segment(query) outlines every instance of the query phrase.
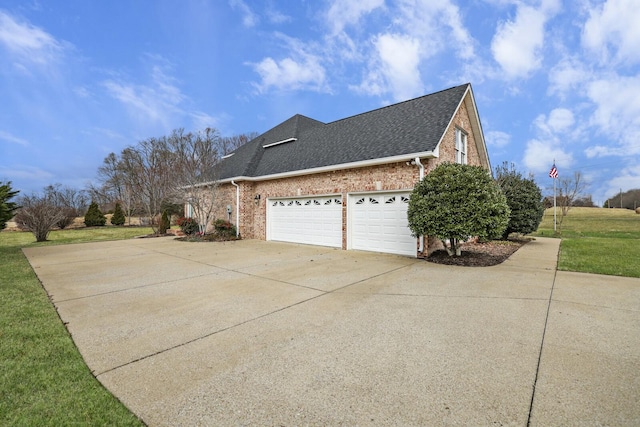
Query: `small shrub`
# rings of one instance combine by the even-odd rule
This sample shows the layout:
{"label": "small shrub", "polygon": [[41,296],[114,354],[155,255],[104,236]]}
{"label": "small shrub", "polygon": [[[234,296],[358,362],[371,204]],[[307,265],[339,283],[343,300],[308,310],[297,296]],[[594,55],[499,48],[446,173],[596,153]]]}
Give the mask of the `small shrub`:
{"label": "small shrub", "polygon": [[225,237],[232,238],[236,238],[236,228],[233,224],[226,220],[222,219],[217,219],[214,223],[214,227],[217,234]]}
{"label": "small shrub", "polygon": [[60,229],[64,229],[73,223],[77,215],[77,211],[75,208],[67,207],[63,207],[61,208],[63,216],[56,224]]}
{"label": "small shrub", "polygon": [[198,223],[196,219],[188,217],[183,217],[178,219],[177,224],[180,227],[181,231],[187,235],[192,235],[199,231]]}
{"label": "small shrub", "polygon": [[120,203],[116,203],[113,214],[110,220],[111,224],[115,226],[120,226],[124,225],[125,221],[125,216],[121,206]]}
{"label": "small shrub", "polygon": [[96,226],[104,226],[106,223],[106,218],[99,208],[97,202],[92,202],[90,205],[84,218],[84,222],[87,227]]}

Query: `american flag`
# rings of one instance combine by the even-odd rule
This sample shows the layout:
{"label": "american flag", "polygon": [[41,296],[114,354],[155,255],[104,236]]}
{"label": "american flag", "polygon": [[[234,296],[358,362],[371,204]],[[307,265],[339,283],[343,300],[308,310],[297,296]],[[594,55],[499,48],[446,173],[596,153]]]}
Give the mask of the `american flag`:
{"label": "american flag", "polygon": [[558,176],[558,171],[556,167],[555,163],[554,163],[549,173],[549,177],[556,179]]}

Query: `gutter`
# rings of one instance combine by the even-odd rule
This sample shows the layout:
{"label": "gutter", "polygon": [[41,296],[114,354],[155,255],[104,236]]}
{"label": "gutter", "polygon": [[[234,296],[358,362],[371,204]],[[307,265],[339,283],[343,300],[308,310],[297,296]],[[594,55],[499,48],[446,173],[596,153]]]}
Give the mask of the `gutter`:
{"label": "gutter", "polygon": [[239,185],[234,182],[234,180],[231,180],[231,184],[235,186],[236,188],[236,237],[238,237],[240,233],[239,214],[240,214],[239,209],[240,211],[240,189]]}
{"label": "gutter", "polygon": [[[247,176],[237,176],[229,178],[220,179],[218,183],[226,183],[234,181],[249,181],[253,182],[295,177],[313,174],[344,170],[393,163],[412,161],[415,155],[424,158],[435,158],[439,157],[438,147],[433,151],[428,151],[412,154],[388,157],[335,165],[325,166],[293,171],[272,174],[255,177]],[[200,185],[205,185],[208,183],[203,183]]]}

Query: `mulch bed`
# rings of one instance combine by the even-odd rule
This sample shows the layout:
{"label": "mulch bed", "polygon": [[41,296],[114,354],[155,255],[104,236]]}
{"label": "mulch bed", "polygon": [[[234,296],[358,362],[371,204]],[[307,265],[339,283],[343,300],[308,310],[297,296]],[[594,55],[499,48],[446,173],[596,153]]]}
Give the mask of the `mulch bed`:
{"label": "mulch bed", "polygon": [[461,266],[478,267],[491,266],[499,264],[503,262],[507,259],[521,247],[531,240],[526,239],[516,239],[505,241],[494,241],[483,243],[464,243],[461,247],[462,249],[461,256],[449,256],[445,249],[435,251],[426,258],[427,261],[440,264]]}

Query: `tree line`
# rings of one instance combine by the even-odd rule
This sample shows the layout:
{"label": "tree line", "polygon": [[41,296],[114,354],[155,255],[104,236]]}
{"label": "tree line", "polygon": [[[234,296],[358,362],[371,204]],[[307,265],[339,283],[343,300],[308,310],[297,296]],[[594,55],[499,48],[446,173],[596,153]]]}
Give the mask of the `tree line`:
{"label": "tree line", "polygon": [[46,187],[43,192],[18,196],[18,192],[11,189],[11,182],[0,182],[0,229],[4,228],[7,221],[13,218],[21,229],[31,231],[38,241],[46,240],[50,230],[54,228],[64,229],[78,217],[91,213],[88,225],[105,225],[101,218],[102,212],[122,210],[125,217],[138,216],[156,232],[167,223],[162,220],[163,215],[181,214],[186,203],[190,203],[201,232],[214,218],[217,206],[216,193],[216,166],[221,158],[259,135],[254,132],[222,137],[217,129],[208,128],[197,132],[186,132],[182,129],[177,129],[165,136],[148,138],[125,148],[119,153],[110,153],[98,169],[96,181],[82,190],[55,184]]}

